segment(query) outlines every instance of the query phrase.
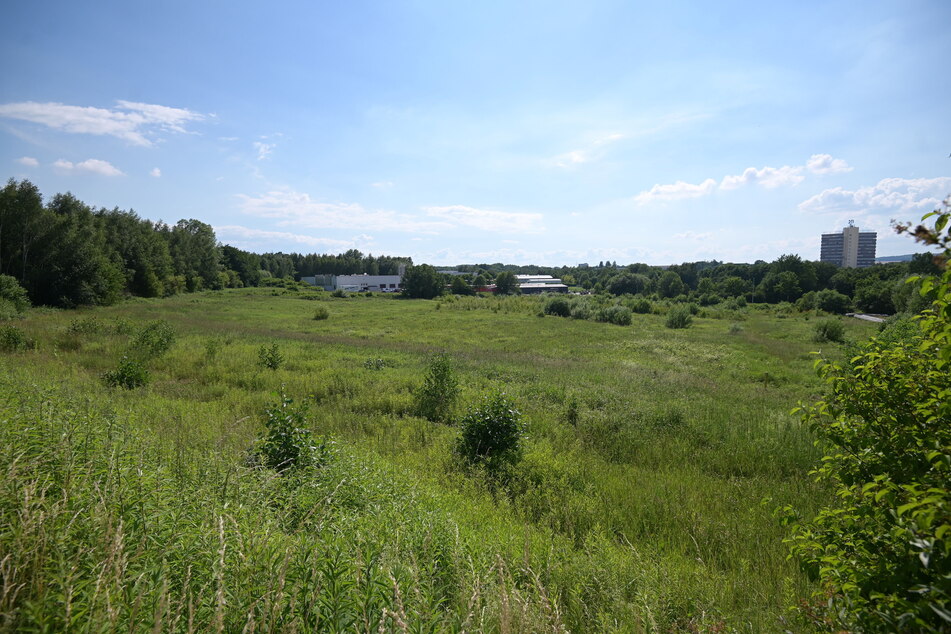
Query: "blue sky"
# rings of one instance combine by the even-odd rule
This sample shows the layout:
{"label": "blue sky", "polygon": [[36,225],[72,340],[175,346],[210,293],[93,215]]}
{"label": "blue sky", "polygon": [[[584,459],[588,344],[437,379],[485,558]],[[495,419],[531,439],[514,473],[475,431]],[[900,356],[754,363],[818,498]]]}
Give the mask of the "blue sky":
{"label": "blue sky", "polygon": [[444,2],[52,2],[37,0],[6,6],[0,52],[0,158],[4,178],[29,178],[47,195],[68,190],[91,205],[131,209],[152,220],[198,219],[213,225],[220,241],[253,251],[339,252],[352,248],[443,265],[483,262],[553,265],[606,260],[663,264],[706,259],[746,262],[792,253],[817,260],[820,233],[839,230],[848,220],[879,233],[879,256],[919,251],[910,239],[892,235],[889,220],[916,221],[951,192],[951,37],[951,4],[945,0],[888,2]]}

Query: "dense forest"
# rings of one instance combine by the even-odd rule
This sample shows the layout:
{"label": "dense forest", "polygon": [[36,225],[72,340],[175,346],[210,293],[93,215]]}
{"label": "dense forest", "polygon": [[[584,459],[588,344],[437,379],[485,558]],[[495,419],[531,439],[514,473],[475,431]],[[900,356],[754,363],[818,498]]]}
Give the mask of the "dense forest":
{"label": "dense forest", "polygon": [[[401,264],[412,265],[412,258],[365,255],[354,249],[338,255],[285,253],[257,254],[219,243],[211,226],[196,219],[180,220],[174,225],[142,219],[133,211],[93,209],[69,193],[55,195],[45,203],[37,187],[29,181],[9,180],[0,193],[0,274],[15,277],[26,290],[32,303],[51,306],[108,305],[125,296],[159,297],[200,290],[262,285],[319,274],[396,274]],[[916,312],[923,307],[915,286],[903,283],[910,275],[933,274],[939,270],[931,254],[921,253],[908,262],[891,263],[864,269],[847,269],[786,254],[771,262],[759,261],[749,264],[703,261],[662,267],[601,261],[597,266],[544,267],[497,264],[459,265],[473,285],[482,286],[503,272],[552,274],[576,289],[620,295],[641,295],[714,305],[724,301],[795,302],[799,308],[844,312],[851,309],[875,313]],[[467,287],[458,283],[454,288],[463,292]]]}
{"label": "dense forest", "polygon": [[261,285],[271,278],[283,279],[323,273],[396,274],[401,263],[412,264],[410,258],[376,257],[354,250],[338,255],[268,253],[261,255],[218,243],[212,226],[194,219],[182,219],[174,225],[142,219],[133,211],[93,209],[69,193],[54,195],[45,205],[39,189],[29,181],[10,180],[0,192],[0,274],[14,277],[25,288],[33,304],[68,307],[80,305],[110,305],[124,296],[160,297],[201,290]]}

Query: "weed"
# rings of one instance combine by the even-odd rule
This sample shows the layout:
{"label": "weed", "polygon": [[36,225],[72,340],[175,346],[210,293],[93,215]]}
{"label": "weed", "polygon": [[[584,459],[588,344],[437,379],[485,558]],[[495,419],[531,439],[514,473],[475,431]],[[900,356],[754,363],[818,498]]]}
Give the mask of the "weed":
{"label": "weed", "polygon": [[105,330],[103,323],[98,318],[75,318],[70,323],[66,331],[72,334],[102,334]]}
{"label": "weed", "polygon": [[363,366],[364,368],[374,370],[381,370],[385,368],[386,364],[384,360],[380,358],[369,358],[364,361]]}
{"label": "weed", "polygon": [[416,412],[418,416],[425,418],[434,422],[450,422],[456,400],[460,391],[457,378],[449,355],[445,353],[437,353],[430,358],[428,373],[423,384],[416,392]]}
{"label": "weed", "polygon": [[331,445],[324,442],[316,444],[312,433],[307,427],[307,411],[306,404],[293,407],[293,400],[287,397],[282,385],[280,396],[280,403],[265,410],[265,426],[268,434],[260,443],[257,455],[261,465],[281,472],[326,464],[330,457]]}
{"label": "weed", "polygon": [[175,333],[171,324],[163,320],[156,320],[145,325],[134,337],[131,345],[134,355],[142,360],[146,360],[161,357],[171,348],[175,340]]}
{"label": "weed", "polygon": [[490,474],[498,474],[505,466],[517,463],[521,458],[524,425],[521,419],[521,414],[512,401],[502,392],[496,392],[485,398],[482,404],[468,412],[461,420],[461,432],[456,445],[456,453],[469,463],[484,466]]}
{"label": "weed", "polygon": [[23,332],[20,328],[13,326],[2,326],[0,329],[0,350],[7,352],[15,352],[27,349],[29,347],[33,347],[33,343]]}
{"label": "weed", "polygon": [[328,310],[325,306],[318,306],[315,310],[314,314],[313,319],[319,321],[328,319],[330,314]]}
{"label": "weed", "polygon": [[116,369],[103,374],[102,379],[105,384],[111,387],[119,387],[131,390],[140,387],[147,385],[150,380],[150,376],[148,371],[140,361],[123,356]]}
{"label": "weed", "polygon": [[743,332],[743,327],[739,323],[733,322],[730,326],[728,330],[729,334],[735,335]]}
{"label": "weed", "polygon": [[332,297],[337,298],[347,298],[348,296],[347,292],[342,289],[335,289],[331,294]]}
{"label": "weed", "polygon": [[273,370],[279,369],[284,364],[285,358],[279,348],[278,344],[274,343],[269,346],[263,344],[258,351],[258,363],[263,367]]}

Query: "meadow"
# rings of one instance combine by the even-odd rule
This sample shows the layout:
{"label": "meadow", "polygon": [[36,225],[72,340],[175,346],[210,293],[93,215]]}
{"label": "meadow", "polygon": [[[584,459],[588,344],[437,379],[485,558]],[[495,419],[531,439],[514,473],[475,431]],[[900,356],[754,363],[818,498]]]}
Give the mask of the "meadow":
{"label": "meadow", "polygon": [[[543,297],[408,299],[380,295],[339,298],[310,290],[232,289],[75,310],[33,309],[16,324],[31,345],[0,354],[0,629],[27,631],[613,631],[797,631],[807,629],[789,609],[815,589],[788,554],[774,509],[790,504],[807,516],[830,499],[810,474],[824,453],[791,409],[822,394],[812,352],[841,359],[842,345],[812,342],[817,315],[755,305],[733,310],[702,309],[687,329],[668,329],[661,314],[635,314],[629,326],[543,315]],[[414,397],[434,352],[448,352],[461,388],[456,418],[495,390],[513,398],[527,426],[524,456],[503,480],[460,464],[452,450],[459,429],[415,416]],[[254,466],[254,448],[264,434],[264,411],[279,404],[283,394],[306,412],[307,427],[320,442],[322,460],[312,469],[283,474]],[[107,386],[102,376],[116,369],[143,327],[165,321],[171,346],[147,358],[148,384],[134,389]],[[860,342],[876,331],[876,324],[847,320],[847,339]]]}

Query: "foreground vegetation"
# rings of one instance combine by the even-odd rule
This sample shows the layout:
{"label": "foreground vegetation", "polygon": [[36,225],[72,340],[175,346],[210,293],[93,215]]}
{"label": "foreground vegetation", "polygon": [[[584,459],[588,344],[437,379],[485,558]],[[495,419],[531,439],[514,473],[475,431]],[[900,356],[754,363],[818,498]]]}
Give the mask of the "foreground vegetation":
{"label": "foreground vegetation", "polygon": [[[544,315],[545,299],[525,297],[416,301],[383,296],[338,298],[315,292],[239,288],[76,311],[33,309],[15,325],[26,344],[0,356],[0,576],[0,628],[54,630],[81,625],[97,629],[235,630],[263,628],[389,630],[761,631],[806,627],[787,608],[815,589],[788,557],[774,509],[785,504],[813,514],[830,494],[807,474],[821,455],[808,428],[788,411],[821,388],[811,369],[815,317],[750,308],[694,316],[690,329],[666,328],[663,314],[635,314],[629,326]],[[460,454],[459,422],[499,391],[518,409],[526,433],[517,456],[494,472]],[[460,395],[441,423],[418,416],[419,394],[436,351],[447,351]],[[266,468],[268,430],[298,430],[315,460],[294,470]],[[110,380],[131,363],[146,373],[138,388]],[[876,326],[854,321],[844,323],[848,340],[863,340]],[[822,344],[833,359],[842,356],[840,343]]]}

